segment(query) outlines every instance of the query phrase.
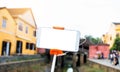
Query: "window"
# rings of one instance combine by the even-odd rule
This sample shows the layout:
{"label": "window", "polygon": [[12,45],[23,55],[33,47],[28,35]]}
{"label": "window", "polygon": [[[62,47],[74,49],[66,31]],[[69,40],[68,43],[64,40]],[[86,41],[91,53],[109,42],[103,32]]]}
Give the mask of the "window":
{"label": "window", "polygon": [[30,43],[26,43],[26,49],[30,49]]}
{"label": "window", "polygon": [[18,29],[21,31],[23,31],[23,28],[22,23],[19,23]]}
{"label": "window", "polygon": [[35,50],[35,46],[32,42],[30,45],[30,50]]}
{"label": "window", "polygon": [[27,26],[25,32],[27,35],[28,31],[28,27]]}
{"label": "window", "polygon": [[6,28],[7,20],[6,18],[3,18],[2,23],[2,27],[5,28]]}
{"label": "window", "polygon": [[26,49],[35,50],[36,50],[35,45],[34,43],[28,43],[27,41],[26,45]]}
{"label": "window", "polygon": [[33,31],[33,36],[36,37],[36,31]]}

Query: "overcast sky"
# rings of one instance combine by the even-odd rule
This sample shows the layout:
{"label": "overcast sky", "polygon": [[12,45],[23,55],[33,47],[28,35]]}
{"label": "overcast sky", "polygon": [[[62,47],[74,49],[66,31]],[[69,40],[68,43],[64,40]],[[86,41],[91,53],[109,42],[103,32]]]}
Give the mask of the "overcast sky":
{"label": "overcast sky", "polygon": [[0,7],[17,8],[15,7],[24,8],[28,7],[32,8],[34,14],[35,20],[38,26],[43,27],[61,26],[65,27],[67,29],[79,30],[81,34],[81,36],[88,35],[92,35],[94,37],[100,37],[105,33],[107,32],[109,28],[111,23],[114,22],[120,22],[120,0],[0,0]]}

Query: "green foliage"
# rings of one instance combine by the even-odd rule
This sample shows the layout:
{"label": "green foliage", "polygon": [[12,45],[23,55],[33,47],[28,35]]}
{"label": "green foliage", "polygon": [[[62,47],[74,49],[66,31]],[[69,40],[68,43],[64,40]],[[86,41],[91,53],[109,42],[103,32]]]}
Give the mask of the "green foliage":
{"label": "green foliage", "polygon": [[101,44],[102,42],[101,38],[96,37],[98,38],[92,37],[90,34],[89,36],[85,36],[85,38],[94,44]]}
{"label": "green foliage", "polygon": [[112,47],[111,50],[119,50],[120,52],[120,37],[116,37],[116,38]]}

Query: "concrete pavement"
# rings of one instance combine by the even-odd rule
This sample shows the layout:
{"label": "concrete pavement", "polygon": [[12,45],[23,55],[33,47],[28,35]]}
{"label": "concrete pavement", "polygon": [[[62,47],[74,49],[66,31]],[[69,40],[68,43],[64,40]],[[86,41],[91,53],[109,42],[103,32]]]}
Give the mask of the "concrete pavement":
{"label": "concrete pavement", "polygon": [[113,64],[109,61],[111,60],[105,59],[89,59],[89,60],[103,65],[114,68],[120,70],[120,57],[119,60],[119,65],[114,66],[116,65],[111,65]]}

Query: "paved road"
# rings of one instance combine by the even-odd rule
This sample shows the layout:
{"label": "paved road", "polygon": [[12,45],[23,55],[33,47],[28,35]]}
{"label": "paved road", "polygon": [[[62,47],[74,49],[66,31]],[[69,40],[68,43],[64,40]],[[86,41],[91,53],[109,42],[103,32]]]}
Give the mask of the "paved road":
{"label": "paved road", "polygon": [[102,64],[106,66],[111,67],[117,69],[119,69],[120,71],[120,57],[119,60],[119,65],[113,66],[115,65],[111,65],[113,64],[109,61],[111,60],[105,59],[89,59],[89,60],[97,63]]}

